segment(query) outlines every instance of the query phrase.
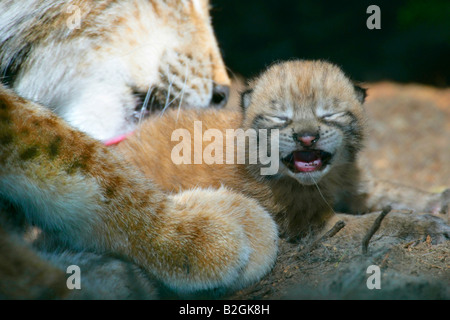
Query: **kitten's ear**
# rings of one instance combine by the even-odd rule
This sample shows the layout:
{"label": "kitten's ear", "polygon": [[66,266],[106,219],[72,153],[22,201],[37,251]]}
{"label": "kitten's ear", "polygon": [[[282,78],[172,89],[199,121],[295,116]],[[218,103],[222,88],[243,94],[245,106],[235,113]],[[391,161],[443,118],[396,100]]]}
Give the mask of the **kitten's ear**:
{"label": "kitten's ear", "polygon": [[241,93],[241,107],[244,112],[248,107],[250,105],[253,91],[253,89],[248,89]]}
{"label": "kitten's ear", "polygon": [[363,104],[367,96],[367,89],[363,88],[358,85],[354,84],[354,87],[357,98],[360,102],[362,104]]}

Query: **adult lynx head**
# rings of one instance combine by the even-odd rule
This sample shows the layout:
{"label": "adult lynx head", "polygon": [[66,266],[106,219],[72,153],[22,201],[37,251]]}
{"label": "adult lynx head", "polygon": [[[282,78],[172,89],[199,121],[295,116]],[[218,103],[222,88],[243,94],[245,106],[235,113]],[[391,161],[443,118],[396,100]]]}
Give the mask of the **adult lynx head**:
{"label": "adult lynx head", "polygon": [[227,99],[229,81],[210,22],[208,0],[72,0],[62,1],[40,0],[6,0],[0,2],[0,70],[2,78],[21,95],[49,107],[75,127],[101,140],[106,140],[133,130],[140,119],[150,111],[170,107],[203,107],[224,105]]}
{"label": "adult lynx head", "polygon": [[297,180],[302,184],[310,185],[318,182],[333,169],[354,161],[357,153],[361,149],[364,132],[364,116],[362,106],[365,96],[365,91],[352,83],[337,66],[323,61],[292,61],[274,65],[249,84],[250,89],[242,95],[242,104],[245,110],[244,115],[244,128],[264,129],[279,129],[279,141],[280,163],[278,175],[287,175]]}

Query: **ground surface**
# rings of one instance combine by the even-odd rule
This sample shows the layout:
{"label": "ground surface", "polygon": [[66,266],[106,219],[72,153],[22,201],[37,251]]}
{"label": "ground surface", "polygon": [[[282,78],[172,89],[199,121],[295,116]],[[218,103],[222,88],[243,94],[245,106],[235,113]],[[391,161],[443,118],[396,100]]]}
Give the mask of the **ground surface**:
{"label": "ground surface", "polygon": [[[375,234],[370,243],[368,254],[361,254],[361,239],[348,239],[336,236],[320,243],[313,251],[305,251],[311,243],[305,240],[304,244],[294,245],[281,240],[279,257],[273,271],[257,284],[230,297],[234,299],[309,299],[313,298],[350,299],[450,299],[450,241],[435,245],[430,237],[392,245],[381,236]],[[369,119],[370,134],[367,140],[367,147],[362,155],[361,159],[370,169],[375,177],[399,182],[435,192],[441,191],[446,187],[450,187],[450,89],[438,89],[417,85],[402,85],[385,82],[367,85],[369,92],[366,108]],[[368,290],[366,283],[369,276],[366,272],[369,265],[378,265],[381,271],[381,290]],[[235,94],[231,99],[238,99]]]}

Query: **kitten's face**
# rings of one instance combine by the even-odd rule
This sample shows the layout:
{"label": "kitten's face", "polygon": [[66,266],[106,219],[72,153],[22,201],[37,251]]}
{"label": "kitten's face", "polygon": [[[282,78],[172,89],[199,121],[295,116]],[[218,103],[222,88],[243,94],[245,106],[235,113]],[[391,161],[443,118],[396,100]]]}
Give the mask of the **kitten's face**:
{"label": "kitten's face", "polygon": [[318,182],[333,169],[355,160],[356,156],[362,145],[364,121],[361,103],[364,99],[364,92],[354,86],[338,67],[331,64],[319,61],[293,61],[273,66],[250,84],[250,93],[243,95],[243,106],[245,110],[244,126],[248,128],[261,129],[279,129],[279,166],[278,175],[286,175],[298,180],[301,184],[310,185]]}

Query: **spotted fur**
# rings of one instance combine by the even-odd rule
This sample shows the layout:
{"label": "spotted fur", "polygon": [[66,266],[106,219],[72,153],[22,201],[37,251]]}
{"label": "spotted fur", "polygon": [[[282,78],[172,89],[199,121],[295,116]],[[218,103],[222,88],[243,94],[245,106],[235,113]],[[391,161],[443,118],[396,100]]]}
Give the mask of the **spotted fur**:
{"label": "spotted fur", "polygon": [[[277,248],[277,228],[268,213],[253,200],[224,188],[217,190],[205,190],[197,189],[166,197],[151,181],[141,177],[138,170],[129,165],[114,152],[85,134],[71,128],[48,110],[16,96],[10,90],[0,87],[0,136],[4,142],[0,145],[0,209],[2,213],[0,221],[0,230],[8,230],[19,225],[23,232],[29,226],[38,226],[48,242],[56,244],[58,249],[51,257],[56,265],[61,266],[61,257],[58,252],[66,250],[73,252],[87,251],[98,254],[112,254],[143,268],[153,281],[160,283],[178,293],[186,294],[204,290],[235,290],[256,281],[269,270],[275,259]],[[29,279],[25,273],[16,276],[17,283],[4,287],[0,286],[0,296],[14,297],[34,281],[43,286],[55,267],[51,262],[34,263],[39,259],[30,249],[22,249],[30,255],[21,258],[39,268],[48,264],[39,274],[42,280]],[[5,267],[0,269],[0,279],[10,278],[9,270],[17,267],[7,263]],[[4,264],[12,253],[8,246],[0,252]],[[87,293],[94,292],[93,298],[98,297],[100,292],[87,286]],[[77,264],[77,255],[72,255],[73,259],[70,264]],[[115,297],[125,298],[119,291]],[[221,209],[216,208],[216,203],[222,203]],[[82,262],[86,256],[80,256]]]}

